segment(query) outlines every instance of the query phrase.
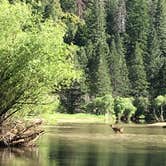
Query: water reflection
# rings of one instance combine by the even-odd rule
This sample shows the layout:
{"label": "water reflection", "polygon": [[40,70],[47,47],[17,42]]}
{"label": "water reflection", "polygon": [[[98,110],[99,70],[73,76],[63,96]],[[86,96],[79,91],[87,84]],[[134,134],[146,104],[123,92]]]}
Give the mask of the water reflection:
{"label": "water reflection", "polygon": [[151,147],[150,145],[142,146],[140,149],[139,145],[115,145],[111,143],[107,142],[101,143],[102,142],[97,143],[93,143],[85,144],[82,142],[77,142],[74,146],[73,142],[69,142],[64,140],[60,140],[62,141],[58,142],[57,146],[51,146],[50,149],[49,153],[50,159],[49,165],[52,166],[56,163],[57,166],[112,166],[110,165],[117,166],[154,166],[159,165],[163,166],[166,165],[166,153],[165,148],[157,147]]}
{"label": "water reflection", "polygon": [[40,165],[40,161],[38,157],[38,150],[35,148],[2,148],[4,149],[0,149],[0,166],[19,166],[26,165],[24,166]]}
{"label": "water reflection", "polygon": [[[60,127],[49,128],[48,132],[42,137],[39,143],[39,147],[31,149],[0,149],[0,166],[42,166],[166,166],[166,131],[162,129],[153,129],[156,131],[152,131],[152,129],[136,128],[127,128],[125,134],[121,136],[116,135],[110,130],[105,126],[90,126],[86,125],[80,126],[64,126]],[[153,134],[156,132],[157,136]]]}

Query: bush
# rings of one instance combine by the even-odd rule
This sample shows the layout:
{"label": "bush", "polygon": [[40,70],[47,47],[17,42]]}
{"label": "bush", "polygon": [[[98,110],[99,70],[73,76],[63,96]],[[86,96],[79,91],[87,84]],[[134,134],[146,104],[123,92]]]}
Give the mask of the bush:
{"label": "bush", "polygon": [[154,106],[153,113],[155,117],[156,120],[159,121],[164,121],[165,119],[166,113],[165,115],[166,105],[166,95],[161,95],[159,96],[154,99],[154,104],[153,102]]}
{"label": "bush", "polygon": [[136,107],[133,104],[133,98],[126,98],[119,97],[115,98],[114,104],[114,108],[116,116],[117,116],[118,121],[119,123],[123,115],[123,119],[128,122],[130,121],[131,117],[135,112],[136,111]]}
{"label": "bush", "polygon": [[102,97],[98,97],[94,99],[89,103],[87,104],[85,108],[87,112],[92,113],[98,115],[109,113],[115,114],[114,113],[114,100],[112,96],[113,95],[106,95]]}
{"label": "bush", "polygon": [[150,106],[150,102],[148,98],[146,97],[139,97],[134,100],[134,105],[137,109],[135,114],[136,118],[143,117],[148,113],[148,110]]}

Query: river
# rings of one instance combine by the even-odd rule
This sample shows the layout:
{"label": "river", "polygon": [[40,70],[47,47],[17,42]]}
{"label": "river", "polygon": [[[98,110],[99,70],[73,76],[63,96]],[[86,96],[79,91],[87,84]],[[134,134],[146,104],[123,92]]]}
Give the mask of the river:
{"label": "river", "polygon": [[166,166],[166,129],[157,127],[155,128],[148,128],[144,126],[138,125],[140,126],[125,126],[124,134],[114,134],[110,126],[106,125],[84,124],[62,124],[58,126],[46,127],[46,132],[40,139],[36,148],[23,148],[19,149],[13,148],[0,149],[0,166]]}

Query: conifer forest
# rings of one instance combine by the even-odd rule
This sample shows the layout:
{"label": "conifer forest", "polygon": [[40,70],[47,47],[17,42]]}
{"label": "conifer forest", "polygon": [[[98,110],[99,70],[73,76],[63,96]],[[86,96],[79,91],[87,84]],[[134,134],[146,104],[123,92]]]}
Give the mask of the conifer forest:
{"label": "conifer forest", "polygon": [[59,104],[54,110],[64,113],[74,114],[77,113],[85,113],[99,115],[103,115],[108,114],[120,121],[127,122],[131,121],[136,122],[143,118],[146,122],[162,122],[166,120],[166,0],[24,0],[1,0],[0,11],[0,117],[0,124],[19,111],[34,109],[40,105],[44,106],[57,100]]}

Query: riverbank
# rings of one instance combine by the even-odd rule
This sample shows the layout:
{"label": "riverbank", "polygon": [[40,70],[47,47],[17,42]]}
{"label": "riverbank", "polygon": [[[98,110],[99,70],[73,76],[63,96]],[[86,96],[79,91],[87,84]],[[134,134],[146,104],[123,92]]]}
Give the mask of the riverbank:
{"label": "riverbank", "polygon": [[[43,125],[54,125],[66,123],[71,123],[88,124],[107,124],[105,123],[114,124],[115,122],[115,118],[113,118],[103,115],[97,115],[81,113],[76,114],[72,114],[56,113],[44,113],[42,114],[30,116],[25,116],[24,119],[27,120],[38,119],[42,119],[43,121]],[[127,126],[125,125],[132,127],[132,126],[143,127],[166,127],[166,122],[159,122],[161,123],[145,124],[134,124],[136,123],[123,124],[123,126]]]}
{"label": "riverbank", "polygon": [[95,123],[99,124],[106,123],[114,123],[115,121],[115,119],[108,117],[104,115],[96,115],[80,113],[76,114],[72,114],[56,113],[45,113],[47,114],[42,114],[34,116],[27,116],[26,115],[25,120],[36,119],[42,119],[44,123],[42,124],[47,125],[53,125],[67,123]]}
{"label": "riverbank", "polygon": [[147,124],[147,126],[152,127],[162,127],[166,128],[166,122],[157,122],[159,123]]}

